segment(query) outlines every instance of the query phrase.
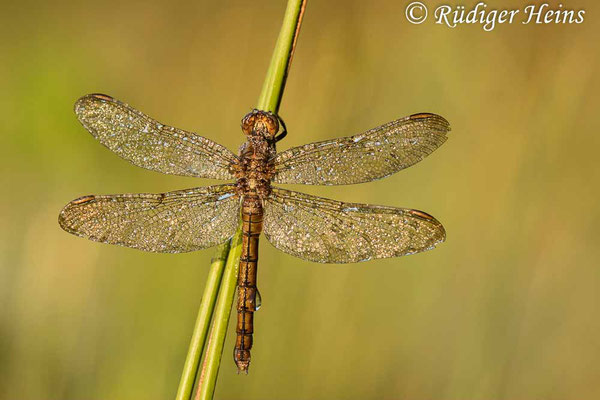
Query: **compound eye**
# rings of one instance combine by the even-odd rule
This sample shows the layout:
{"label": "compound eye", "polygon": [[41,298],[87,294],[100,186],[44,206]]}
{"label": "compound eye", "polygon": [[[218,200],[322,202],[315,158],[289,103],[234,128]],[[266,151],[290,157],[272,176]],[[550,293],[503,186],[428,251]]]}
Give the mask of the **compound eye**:
{"label": "compound eye", "polygon": [[250,135],[255,124],[256,116],[254,112],[252,112],[248,114],[242,119],[242,130],[245,135]]}
{"label": "compound eye", "polygon": [[270,137],[274,137],[278,131],[279,129],[279,125],[278,121],[275,117],[270,115],[267,119],[266,122],[267,131]]}

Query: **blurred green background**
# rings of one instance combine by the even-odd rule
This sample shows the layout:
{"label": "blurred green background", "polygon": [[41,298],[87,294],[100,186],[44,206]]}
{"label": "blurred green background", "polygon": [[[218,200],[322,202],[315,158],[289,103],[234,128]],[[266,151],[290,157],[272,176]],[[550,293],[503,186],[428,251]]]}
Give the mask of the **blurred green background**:
{"label": "blurred green background", "polygon": [[[411,113],[429,111],[444,115],[453,126],[449,141],[426,160],[385,180],[349,187],[294,187],[306,192],[342,200],[416,208],[427,211],[444,223],[449,239],[434,251],[403,258],[348,265],[320,265],[292,258],[262,240],[259,280],[264,305],[256,316],[255,347],[249,376],[238,376],[232,359],[233,319],[215,397],[223,399],[600,399],[599,174],[599,2],[574,0],[564,6],[588,11],[582,25],[509,25],[486,34],[478,25],[450,29],[431,22],[412,26],[403,18],[407,1],[309,1],[281,111],[290,132],[279,149],[359,132]],[[163,175],[130,165],[99,144],[79,125],[71,109],[75,100],[86,93],[104,92],[128,103],[163,122],[197,132],[236,150],[242,140],[239,120],[256,102],[284,11],[284,1],[245,2],[161,1],[44,2],[26,0],[4,4],[0,22],[0,130],[2,134],[0,188],[0,399],[165,399],[174,397],[213,249],[182,255],[159,255],[90,242],[64,233],[57,224],[58,211],[70,200],[89,193],[159,192],[213,183],[209,181]],[[524,2],[488,2],[490,6],[523,8]]]}

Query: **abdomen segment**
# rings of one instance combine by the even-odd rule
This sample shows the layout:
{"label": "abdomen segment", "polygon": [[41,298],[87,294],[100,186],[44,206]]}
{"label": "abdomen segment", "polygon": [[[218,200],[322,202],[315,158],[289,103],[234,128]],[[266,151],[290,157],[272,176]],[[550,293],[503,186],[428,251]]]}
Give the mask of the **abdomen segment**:
{"label": "abdomen segment", "polygon": [[253,316],[258,307],[259,296],[256,283],[259,237],[262,231],[263,211],[260,200],[256,197],[245,197],[242,204],[243,235],[238,280],[238,299],[237,310],[238,314],[237,327],[237,337],[234,352],[234,358],[239,372],[247,373],[250,361],[250,352],[253,340]]}

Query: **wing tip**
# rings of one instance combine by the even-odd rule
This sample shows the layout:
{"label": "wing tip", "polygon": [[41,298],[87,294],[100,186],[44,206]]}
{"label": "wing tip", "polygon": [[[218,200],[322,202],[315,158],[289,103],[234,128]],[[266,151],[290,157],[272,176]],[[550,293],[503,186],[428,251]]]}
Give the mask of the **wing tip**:
{"label": "wing tip", "polygon": [[414,216],[420,219],[430,223],[438,230],[439,236],[433,245],[434,248],[438,244],[444,242],[446,239],[446,231],[444,227],[441,222],[439,222],[436,218],[429,214],[425,212],[418,210],[410,210],[409,213]]}
{"label": "wing tip", "polygon": [[91,104],[95,102],[118,102],[113,97],[105,94],[99,93],[90,93],[92,94],[87,94],[81,97],[75,102],[74,107],[75,114],[79,114],[79,110],[83,108],[88,104]]}
{"label": "wing tip", "polygon": [[59,213],[58,218],[58,223],[61,228],[69,233],[79,236],[82,235],[74,229],[70,223],[67,217],[67,212],[75,206],[86,204],[95,200],[97,196],[93,195],[86,195],[73,200],[66,204]]}
{"label": "wing tip", "polygon": [[58,223],[61,228],[66,231],[69,232],[68,230],[68,226],[64,215],[65,211],[68,206],[67,204],[59,213],[58,216]]}
{"label": "wing tip", "polygon": [[437,114],[425,112],[421,112],[423,113],[418,113],[410,115],[408,119],[413,121],[426,120],[435,120],[441,125],[440,127],[443,133],[447,133],[451,131],[451,127],[449,121],[443,117]]}
{"label": "wing tip", "polygon": [[78,236],[79,236],[78,233],[71,225],[68,218],[66,216],[67,211],[71,203],[69,203],[59,212],[58,219],[58,223],[61,228],[68,233]]}

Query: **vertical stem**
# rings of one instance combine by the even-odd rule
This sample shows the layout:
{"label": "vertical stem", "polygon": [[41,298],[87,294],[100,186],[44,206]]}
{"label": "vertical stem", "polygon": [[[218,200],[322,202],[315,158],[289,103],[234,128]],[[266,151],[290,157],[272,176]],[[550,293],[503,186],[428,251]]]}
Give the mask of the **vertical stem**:
{"label": "vertical stem", "polygon": [[186,400],[190,399],[196,377],[201,355],[205,346],[206,337],[212,316],[228,253],[230,246],[229,241],[218,247],[216,252],[212,259],[209,273],[203,294],[188,351],[177,394],[175,400]]}
{"label": "vertical stem", "polygon": [[257,108],[266,111],[278,112],[282,97],[287,77],[291,64],[306,4],[306,0],[289,0],[286,9],[282,25],[273,53],[258,102]]}
{"label": "vertical stem", "polygon": [[[209,400],[213,398],[217,378],[221,360],[226,333],[236,289],[239,261],[241,253],[241,242],[242,234],[240,225],[231,243],[226,259],[226,266],[220,284],[218,298],[216,305],[212,327],[207,345],[195,399],[200,400]],[[291,63],[307,0],[288,0],[283,22],[269,66],[258,102],[257,108],[277,113],[280,105],[287,76]]]}
{"label": "vertical stem", "polygon": [[242,232],[239,228],[236,235],[232,238],[226,265],[216,306],[214,318],[199,380],[198,388],[195,399],[199,400],[204,399],[212,399],[216,383],[231,311],[234,298],[237,280],[239,261],[242,249]]}

